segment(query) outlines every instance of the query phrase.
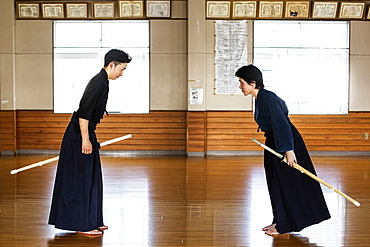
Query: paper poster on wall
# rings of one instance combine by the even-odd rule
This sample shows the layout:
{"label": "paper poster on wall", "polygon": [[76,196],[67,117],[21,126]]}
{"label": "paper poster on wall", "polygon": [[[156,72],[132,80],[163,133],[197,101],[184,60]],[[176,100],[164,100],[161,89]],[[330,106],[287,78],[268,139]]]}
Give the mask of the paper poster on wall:
{"label": "paper poster on wall", "polygon": [[217,20],[215,26],[215,34],[216,32],[215,42],[215,94],[241,94],[239,88],[239,82],[235,75],[236,70],[247,63],[247,50],[246,37],[247,33],[245,20],[241,21],[229,21]]}
{"label": "paper poster on wall", "polygon": [[203,103],[203,88],[190,88],[190,105],[202,105]]}

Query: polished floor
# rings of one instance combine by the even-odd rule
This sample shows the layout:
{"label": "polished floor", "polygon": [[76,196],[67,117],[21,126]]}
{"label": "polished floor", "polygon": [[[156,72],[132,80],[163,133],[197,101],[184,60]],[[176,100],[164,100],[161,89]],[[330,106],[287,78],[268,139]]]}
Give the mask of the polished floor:
{"label": "polished floor", "polygon": [[47,224],[50,202],[56,167],[56,162],[11,175],[10,170],[53,157],[45,155],[21,155],[17,156],[0,156],[0,247],[19,246],[180,246],[320,246],[324,247],[335,246],[370,246],[370,157],[328,157],[312,156],[319,177],[361,203],[359,208],[326,187],[322,187],[332,218],[320,224],[309,227],[298,233],[273,237],[264,234],[261,228],[271,223],[272,217],[262,163],[262,156],[232,156],[190,157],[170,156],[116,157],[106,156],[102,157],[104,181],[104,219],[109,228],[102,237],[88,238],[71,232],[59,230]]}

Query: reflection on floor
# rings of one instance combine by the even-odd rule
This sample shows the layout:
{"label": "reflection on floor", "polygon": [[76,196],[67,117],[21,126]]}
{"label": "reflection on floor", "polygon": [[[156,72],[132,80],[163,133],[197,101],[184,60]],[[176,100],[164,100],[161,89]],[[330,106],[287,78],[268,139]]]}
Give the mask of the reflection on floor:
{"label": "reflection on floor", "polygon": [[270,203],[266,186],[261,156],[195,157],[172,156],[122,157],[102,157],[104,180],[104,219],[109,228],[102,237],[90,238],[66,231],[55,229],[47,224],[56,163],[49,164],[22,172],[16,175],[10,175],[9,171],[36,162],[50,158],[44,155],[21,155],[17,156],[0,156],[0,216],[1,221],[0,240],[1,246],[155,246],[335,246],[370,246],[370,235],[368,229],[370,218],[370,180],[368,176],[370,169],[370,157],[312,157],[319,177],[362,203],[362,207],[357,207],[326,187],[322,187],[332,218],[320,224],[309,227],[297,233],[272,237],[265,235],[261,229],[271,223],[272,217]]}

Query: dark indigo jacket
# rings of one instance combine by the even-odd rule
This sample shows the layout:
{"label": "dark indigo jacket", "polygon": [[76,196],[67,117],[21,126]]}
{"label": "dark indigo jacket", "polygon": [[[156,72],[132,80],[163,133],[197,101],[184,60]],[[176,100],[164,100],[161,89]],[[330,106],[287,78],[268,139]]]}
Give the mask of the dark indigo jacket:
{"label": "dark indigo jacket", "polygon": [[100,123],[100,119],[102,119],[105,111],[106,111],[106,106],[108,98],[109,88],[109,83],[108,76],[105,70],[103,68],[99,73],[92,78],[86,87],[83,95],[80,102],[79,107],[75,115],[78,118],[83,118],[95,123]]}
{"label": "dark indigo jacket", "polygon": [[255,102],[255,120],[261,130],[266,133],[272,131],[274,136],[277,152],[283,152],[295,149],[294,148],[294,141],[292,132],[290,124],[290,120],[288,116],[288,109],[284,101],[280,98],[274,93],[270,91],[264,89],[260,89]]}

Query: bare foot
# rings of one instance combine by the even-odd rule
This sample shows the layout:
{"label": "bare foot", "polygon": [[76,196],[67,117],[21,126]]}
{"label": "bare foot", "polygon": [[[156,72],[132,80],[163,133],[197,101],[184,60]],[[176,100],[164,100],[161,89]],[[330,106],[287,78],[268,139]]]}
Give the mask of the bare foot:
{"label": "bare foot", "polygon": [[273,226],[266,230],[265,233],[268,235],[276,235],[280,234],[277,230],[275,226],[277,225],[275,224],[273,224]]}
{"label": "bare foot", "polygon": [[100,231],[108,230],[108,226],[103,225],[103,226],[96,228]]}
{"label": "bare foot", "polygon": [[102,232],[98,230],[91,230],[93,231],[82,232],[78,231],[75,233],[83,235],[87,237],[98,237],[102,236]]}
{"label": "bare foot", "polygon": [[270,225],[263,228],[261,229],[264,231],[266,231],[270,229],[270,228],[274,228],[276,225],[276,223],[274,223]]}

